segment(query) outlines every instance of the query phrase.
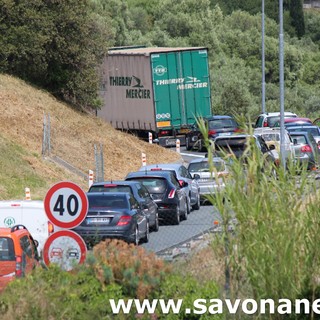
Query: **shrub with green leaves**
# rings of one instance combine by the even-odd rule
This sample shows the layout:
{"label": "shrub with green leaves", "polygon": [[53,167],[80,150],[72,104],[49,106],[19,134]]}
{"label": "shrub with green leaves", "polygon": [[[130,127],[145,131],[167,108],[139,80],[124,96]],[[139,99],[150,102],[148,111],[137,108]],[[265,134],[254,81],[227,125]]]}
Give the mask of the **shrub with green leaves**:
{"label": "shrub with green leaves", "polygon": [[[218,244],[225,248],[225,268],[229,276],[226,280],[226,284],[230,289],[228,293],[231,298],[248,297],[257,299],[266,298],[271,298],[276,301],[281,298],[294,299],[301,298],[301,294],[306,291],[314,292],[313,285],[319,277],[319,253],[320,227],[318,222],[320,199],[320,195],[316,188],[314,174],[305,170],[299,170],[290,162],[285,170],[282,164],[278,167],[266,166],[263,155],[253,145],[249,144],[246,151],[250,155],[244,163],[235,159],[230,167],[230,174],[223,192],[208,197],[211,202],[221,212],[224,229],[223,236],[218,239]],[[227,231],[228,222],[235,217],[238,221],[234,235]],[[209,145],[209,139],[207,145],[209,149],[209,159],[215,151]],[[202,133],[206,136],[206,128],[202,125]]]}

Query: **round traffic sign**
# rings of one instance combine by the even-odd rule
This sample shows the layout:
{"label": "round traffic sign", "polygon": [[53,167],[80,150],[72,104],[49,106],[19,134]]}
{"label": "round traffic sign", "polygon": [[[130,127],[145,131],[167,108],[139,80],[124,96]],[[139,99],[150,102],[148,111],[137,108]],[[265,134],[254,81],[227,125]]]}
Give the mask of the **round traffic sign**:
{"label": "round traffic sign", "polygon": [[80,235],[73,231],[69,230],[61,230],[56,232],[49,236],[44,245],[43,252],[43,261],[48,267],[50,263],[54,263],[59,265],[62,269],[68,271],[72,270],[75,265],[83,263],[85,261],[87,249],[84,241]]}
{"label": "round traffic sign", "polygon": [[59,182],[50,188],[45,197],[44,202],[45,211],[49,220],[58,227],[67,229],[76,227],[82,223],[86,216],[88,209],[88,200],[86,195],[84,191],[77,185],[71,182]]}

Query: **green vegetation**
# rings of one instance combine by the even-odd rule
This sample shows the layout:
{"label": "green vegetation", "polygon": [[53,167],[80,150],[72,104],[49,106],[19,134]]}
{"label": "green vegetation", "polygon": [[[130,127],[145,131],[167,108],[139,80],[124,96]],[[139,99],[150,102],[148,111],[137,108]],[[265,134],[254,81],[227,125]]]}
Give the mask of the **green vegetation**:
{"label": "green vegetation", "polygon": [[25,187],[29,187],[31,190],[41,188],[47,185],[45,179],[35,172],[28,161],[28,157],[35,157],[20,146],[9,141],[0,135],[0,154],[2,155],[0,158],[0,168],[6,168],[6,170],[0,170],[0,179],[3,185],[7,186],[5,190],[1,190],[0,195],[0,199],[6,199],[23,198],[25,193]]}
{"label": "green vegetation", "polygon": [[[148,0],[108,0],[21,1],[17,4],[11,1],[0,0],[1,8],[0,28],[2,36],[0,44],[0,71],[15,75],[50,91],[56,96],[69,102],[80,108],[84,106],[98,108],[101,103],[98,96],[99,80],[99,65],[109,46],[121,46],[136,45],[176,47],[193,46],[204,46],[209,47],[212,85],[212,108],[214,113],[245,114],[253,119],[261,110],[261,1],[177,0],[152,1]],[[312,11],[303,12],[301,0],[284,1],[285,81],[285,108],[316,119],[320,107],[319,80],[316,72],[319,68],[319,60],[320,18],[319,13]],[[266,19],[265,24],[266,70],[266,111],[279,110],[278,18],[278,1],[265,0]]]}

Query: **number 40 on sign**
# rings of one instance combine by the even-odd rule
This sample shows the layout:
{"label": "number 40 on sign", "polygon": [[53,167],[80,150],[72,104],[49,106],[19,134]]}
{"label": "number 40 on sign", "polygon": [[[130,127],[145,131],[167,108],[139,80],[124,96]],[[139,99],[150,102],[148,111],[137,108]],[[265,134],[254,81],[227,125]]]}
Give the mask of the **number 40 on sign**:
{"label": "number 40 on sign", "polygon": [[74,228],[81,224],[85,218],[88,210],[88,200],[86,195],[82,188],[75,184],[71,182],[60,182],[51,187],[47,193],[44,201],[45,211],[48,218],[52,223],[58,227],[68,229]]}

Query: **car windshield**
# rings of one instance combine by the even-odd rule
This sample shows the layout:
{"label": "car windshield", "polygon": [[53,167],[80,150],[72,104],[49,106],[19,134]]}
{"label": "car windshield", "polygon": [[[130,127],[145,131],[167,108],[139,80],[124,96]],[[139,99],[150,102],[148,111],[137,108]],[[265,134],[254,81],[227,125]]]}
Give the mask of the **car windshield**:
{"label": "car windshield", "polygon": [[310,133],[314,136],[320,136],[319,130],[317,128],[311,127],[310,128],[308,127],[301,128],[301,127],[294,128],[296,127],[294,127],[286,129],[290,132],[299,131],[311,132]]}
{"label": "car windshield", "polygon": [[112,195],[105,194],[101,196],[88,196],[89,204],[89,209],[106,208],[112,208],[116,209],[117,208],[122,209],[129,208],[129,204],[125,196],[117,195]]}
{"label": "car windshield", "polygon": [[137,180],[141,182],[147,189],[149,192],[150,193],[164,193],[166,190],[167,183],[165,179],[163,178],[158,178],[152,177],[148,178],[142,177],[144,178],[135,178],[135,180]]}
{"label": "car windshield", "polygon": [[0,261],[14,261],[15,259],[15,253],[14,248],[13,241],[11,238],[5,237],[0,237]]}
{"label": "car windshield", "polygon": [[266,141],[280,141],[280,134],[278,133],[265,133],[263,134],[262,135],[263,139]]}
{"label": "car windshield", "polygon": [[208,126],[209,130],[211,129],[215,129],[232,128],[237,127],[237,123],[232,119],[214,119],[216,120],[211,120],[208,122]]}
{"label": "car windshield", "polygon": [[[198,172],[209,172],[210,170],[209,162],[207,161],[200,161],[202,162],[190,163],[190,164],[188,168],[189,172],[193,172],[191,173]],[[222,161],[214,161],[212,162],[214,170],[220,172],[225,170],[225,163]]]}
{"label": "car windshield", "polygon": [[89,191],[90,192],[121,192],[132,193],[131,187],[126,185],[108,184],[104,184],[106,185],[92,186]]}

